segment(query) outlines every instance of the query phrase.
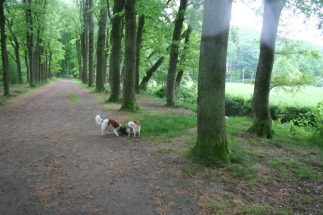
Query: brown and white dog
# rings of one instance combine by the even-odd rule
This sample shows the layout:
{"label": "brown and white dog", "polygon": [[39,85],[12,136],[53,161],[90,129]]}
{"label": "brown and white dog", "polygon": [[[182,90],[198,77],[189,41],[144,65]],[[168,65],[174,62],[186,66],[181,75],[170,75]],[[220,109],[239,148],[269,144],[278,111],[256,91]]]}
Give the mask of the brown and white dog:
{"label": "brown and white dog", "polygon": [[135,137],[137,132],[138,132],[138,136],[140,137],[140,132],[141,126],[139,121],[131,121],[127,123],[126,126],[126,131],[128,134],[129,137],[132,132],[135,135],[132,137]]}
{"label": "brown and white dog", "polygon": [[113,131],[114,132],[116,136],[120,136],[118,134],[119,128],[120,130],[121,125],[120,123],[113,119],[105,119],[103,120],[98,114],[96,117],[96,123],[101,126],[102,135],[104,135],[104,131],[108,132],[107,131],[109,127],[112,127]]}

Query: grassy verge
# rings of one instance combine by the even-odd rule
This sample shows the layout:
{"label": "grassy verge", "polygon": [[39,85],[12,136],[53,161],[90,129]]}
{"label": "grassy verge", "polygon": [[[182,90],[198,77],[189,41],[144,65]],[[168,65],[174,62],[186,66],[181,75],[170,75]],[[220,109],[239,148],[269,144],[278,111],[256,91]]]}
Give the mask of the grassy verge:
{"label": "grassy verge", "polygon": [[[230,145],[230,149],[239,162],[219,169],[208,168],[188,161],[180,165],[179,174],[194,178],[196,182],[204,181],[209,177],[214,184],[221,185],[221,189],[216,190],[214,185],[205,183],[207,190],[199,194],[198,203],[202,214],[322,214],[323,202],[323,150],[322,141],[310,131],[299,128],[289,124],[283,124],[273,123],[275,134],[274,139],[270,140],[258,138],[246,131],[252,123],[251,117],[231,117],[226,121],[227,127],[228,141]],[[196,114],[179,114],[173,111],[147,110],[142,109],[136,113],[120,113],[126,121],[135,119],[140,121],[142,125],[142,137],[140,141],[143,145],[147,144],[156,146],[156,153],[169,157],[173,156],[184,157],[195,144],[196,136]],[[105,103],[104,108],[110,111],[117,111],[121,103]],[[146,102],[158,100],[148,95],[140,95],[136,97]],[[92,94],[100,101],[107,101],[107,93]],[[161,100],[161,105],[165,102]]]}
{"label": "grassy verge", "polygon": [[70,102],[77,102],[79,99],[78,95],[74,94],[75,93],[70,93],[68,96]]}

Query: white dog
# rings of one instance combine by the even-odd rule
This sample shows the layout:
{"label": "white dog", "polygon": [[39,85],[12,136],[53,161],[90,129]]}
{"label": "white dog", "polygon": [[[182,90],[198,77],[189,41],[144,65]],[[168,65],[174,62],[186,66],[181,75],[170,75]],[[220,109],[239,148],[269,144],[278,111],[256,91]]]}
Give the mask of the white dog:
{"label": "white dog", "polygon": [[118,134],[119,128],[120,130],[121,125],[120,123],[113,119],[105,119],[103,120],[98,114],[95,119],[97,124],[102,126],[101,127],[102,135],[104,135],[104,131],[108,132],[107,131],[109,127],[112,127],[113,128],[113,132],[114,132],[116,136],[120,136]]}
{"label": "white dog", "polygon": [[140,137],[140,132],[141,126],[139,121],[131,121],[127,123],[126,127],[126,131],[128,134],[129,137],[132,132],[135,135],[132,137],[135,137],[137,132],[138,132],[138,136]]}

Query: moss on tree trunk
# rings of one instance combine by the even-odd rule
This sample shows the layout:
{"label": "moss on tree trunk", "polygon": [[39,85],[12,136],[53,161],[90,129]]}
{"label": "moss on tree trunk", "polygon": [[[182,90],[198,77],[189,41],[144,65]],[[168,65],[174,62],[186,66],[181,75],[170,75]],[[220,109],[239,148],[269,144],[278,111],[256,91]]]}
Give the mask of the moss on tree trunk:
{"label": "moss on tree trunk", "polygon": [[111,93],[109,98],[108,101],[109,102],[117,102],[119,99],[119,94]]}
{"label": "moss on tree trunk", "polygon": [[258,136],[270,138],[273,138],[274,133],[272,130],[272,123],[269,108],[269,97],[271,76],[274,62],[275,49],[275,45],[277,33],[278,24],[280,15],[283,7],[284,7],[284,1],[276,0],[265,0],[264,12],[263,19],[263,24],[261,36],[260,48],[260,52],[256,75],[255,79],[255,83],[253,101],[253,124],[248,131],[253,132]]}
{"label": "moss on tree trunk", "polygon": [[230,164],[230,153],[227,141],[226,132],[225,105],[225,88],[226,66],[226,61],[232,2],[229,0],[223,1],[205,1],[204,6],[203,24],[200,51],[199,71],[198,82],[198,108],[197,112],[198,134],[197,141],[192,151],[192,156],[201,161],[219,164],[223,163]]}
{"label": "moss on tree trunk", "polygon": [[139,110],[140,109],[136,102],[137,101],[127,100],[123,100],[122,104],[122,108],[121,106],[120,111],[130,111],[135,112]]}
{"label": "moss on tree trunk", "polygon": [[250,132],[254,133],[259,137],[266,137],[270,139],[272,139],[274,134],[274,131],[272,129],[272,121],[270,120],[255,120],[253,124],[248,130],[248,132]]}
{"label": "moss on tree trunk", "polygon": [[211,138],[197,137],[197,142],[192,150],[192,156],[199,161],[200,161],[206,164],[219,164],[224,163],[229,164],[231,163],[230,158],[230,152],[228,146],[228,144],[226,138]]}

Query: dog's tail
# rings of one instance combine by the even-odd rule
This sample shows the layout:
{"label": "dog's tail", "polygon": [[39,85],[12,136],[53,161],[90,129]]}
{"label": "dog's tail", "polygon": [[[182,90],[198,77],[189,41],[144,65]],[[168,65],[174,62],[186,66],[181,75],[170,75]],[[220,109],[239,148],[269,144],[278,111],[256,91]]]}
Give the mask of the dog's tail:
{"label": "dog's tail", "polygon": [[103,121],[99,115],[97,115],[95,119],[97,124],[100,125],[104,122]]}
{"label": "dog's tail", "polygon": [[103,130],[107,129],[108,124],[109,120],[110,119],[104,119],[102,122],[101,129]]}

